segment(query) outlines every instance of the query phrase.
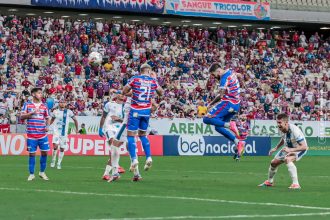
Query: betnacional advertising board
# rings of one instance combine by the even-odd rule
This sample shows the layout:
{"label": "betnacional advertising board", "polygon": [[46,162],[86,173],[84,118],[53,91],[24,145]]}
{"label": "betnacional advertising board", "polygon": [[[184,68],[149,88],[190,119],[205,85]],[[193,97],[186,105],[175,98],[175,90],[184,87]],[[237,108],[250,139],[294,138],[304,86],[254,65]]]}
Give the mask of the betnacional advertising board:
{"label": "betnacional advertising board", "polygon": [[166,13],[169,14],[188,16],[206,17],[219,18],[238,19],[259,20],[270,20],[270,4],[265,2],[243,1],[221,0],[166,0]]}
{"label": "betnacional advertising board", "polygon": [[52,7],[65,8],[88,9],[113,10],[116,11],[130,11],[134,12],[157,13],[163,13],[165,5],[165,0],[31,0],[31,4],[37,6],[43,6]]}
{"label": "betnacional advertising board", "polygon": [[[235,144],[227,139],[221,136],[212,136],[190,135],[181,135],[179,136],[163,136],[163,144],[164,148],[163,152],[165,156],[231,156],[234,154]],[[271,137],[249,137],[246,142],[244,155],[249,156],[267,156],[271,147]]]}

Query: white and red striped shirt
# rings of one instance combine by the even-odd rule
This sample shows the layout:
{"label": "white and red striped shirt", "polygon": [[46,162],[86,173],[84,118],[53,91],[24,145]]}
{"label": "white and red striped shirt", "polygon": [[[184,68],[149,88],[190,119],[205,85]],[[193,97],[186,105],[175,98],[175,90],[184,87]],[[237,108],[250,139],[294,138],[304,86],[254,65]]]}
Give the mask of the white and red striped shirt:
{"label": "white and red striped shirt", "polygon": [[221,78],[220,84],[220,88],[226,90],[226,92],[222,99],[224,101],[228,101],[234,104],[236,104],[240,103],[240,85],[236,75],[232,70],[228,70]]}
{"label": "white and red striped shirt", "polygon": [[26,131],[27,135],[27,138],[32,139],[39,139],[43,138],[47,135],[46,126],[46,121],[49,116],[49,111],[47,107],[44,103],[40,103],[26,102],[23,107],[22,109],[22,113],[26,114],[27,113],[35,112],[35,114],[33,114],[31,118],[27,119],[27,127]]}

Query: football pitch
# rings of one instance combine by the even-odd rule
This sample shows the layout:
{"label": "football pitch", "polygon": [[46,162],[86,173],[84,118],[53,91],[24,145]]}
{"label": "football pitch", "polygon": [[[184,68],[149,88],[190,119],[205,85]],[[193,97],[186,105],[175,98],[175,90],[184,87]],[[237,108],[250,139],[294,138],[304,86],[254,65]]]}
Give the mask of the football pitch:
{"label": "football pitch", "polygon": [[[1,157],[0,164],[1,168],[0,177],[0,219],[153,219],[283,219],[330,219],[330,189],[329,157],[305,156],[297,165],[302,190],[292,191],[287,189],[291,182],[286,166],[281,167],[275,179],[276,186],[272,188],[258,188],[257,185],[266,179],[270,157],[244,157],[241,162],[236,163],[229,157],[154,157],[154,163],[152,168],[149,172],[140,171],[143,178],[142,182],[131,182],[132,174],[127,171],[118,182],[110,183],[101,180],[107,158],[86,156],[77,157],[71,156],[63,157],[62,170],[50,169],[49,164],[49,158],[46,172],[51,181],[46,182],[38,178],[31,182],[27,182],[28,173],[27,171],[28,157],[7,156]],[[120,164],[128,170],[128,157],[122,157]],[[140,157],[140,168],[143,168],[144,158]],[[37,158],[37,174],[39,167],[39,158]]]}

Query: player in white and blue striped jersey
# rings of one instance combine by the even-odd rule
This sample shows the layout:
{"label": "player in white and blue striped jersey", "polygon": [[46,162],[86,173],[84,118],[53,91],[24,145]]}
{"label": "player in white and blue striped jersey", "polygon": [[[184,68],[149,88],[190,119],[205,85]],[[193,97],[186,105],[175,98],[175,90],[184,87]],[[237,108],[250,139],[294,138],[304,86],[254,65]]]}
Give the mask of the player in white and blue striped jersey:
{"label": "player in white and blue striped jersey", "polygon": [[306,140],[301,130],[295,125],[289,123],[289,118],[287,114],[283,113],[277,116],[277,122],[278,128],[281,132],[281,139],[277,146],[269,151],[269,155],[271,155],[284,145],[285,147],[283,148],[276,154],[274,159],[272,160],[269,168],[268,179],[258,186],[273,186],[274,177],[277,171],[279,166],[284,163],[286,164],[293,183],[289,187],[289,189],[301,189],[298,179],[297,169],[294,163],[295,161],[299,161],[307,152],[308,148]]}
{"label": "player in white and blue striped jersey", "polygon": [[74,122],[76,131],[77,134],[78,128],[78,122],[74,114],[71,110],[66,108],[67,105],[66,100],[62,99],[59,102],[59,108],[54,110],[52,114],[51,113],[52,118],[51,123],[52,125],[54,122],[53,129],[53,139],[52,141],[53,145],[53,149],[51,167],[54,168],[56,163],[56,159],[58,151],[58,147],[60,150],[57,163],[57,169],[61,169],[61,165],[64,155],[64,151],[69,148],[68,147],[68,143],[69,139],[68,138],[69,120],[71,117]]}

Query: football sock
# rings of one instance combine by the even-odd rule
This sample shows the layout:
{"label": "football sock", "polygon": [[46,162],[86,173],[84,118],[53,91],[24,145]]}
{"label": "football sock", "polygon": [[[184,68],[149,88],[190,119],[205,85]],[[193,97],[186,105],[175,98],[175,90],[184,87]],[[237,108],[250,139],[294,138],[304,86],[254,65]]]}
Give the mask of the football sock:
{"label": "football sock", "polygon": [[31,156],[30,154],[29,159],[29,170],[30,174],[34,174],[35,170],[35,163],[36,161],[35,156]]}
{"label": "football sock", "polygon": [[132,162],[135,158],[136,160],[136,144],[134,136],[129,136],[127,137],[128,143],[128,149]]}
{"label": "football sock", "polygon": [[147,137],[145,136],[141,136],[138,138],[140,138],[142,145],[147,159],[148,158],[151,156],[150,147],[150,143]]}
{"label": "football sock", "polygon": [[58,150],[56,149],[57,150],[53,149],[52,156],[52,163],[55,163],[57,155]]}
{"label": "football sock", "polygon": [[275,179],[273,179],[278,169],[278,167],[275,168],[270,165],[269,170],[268,177],[268,181],[272,183],[273,183],[273,180]]}
{"label": "football sock", "polygon": [[110,172],[112,168],[110,165],[106,165],[105,171],[103,175],[103,176],[108,175],[109,175]]}
{"label": "football sock", "polygon": [[58,159],[58,164],[60,165],[62,161],[64,156],[64,150],[63,152],[61,151],[60,151]]}
{"label": "football sock", "polygon": [[289,162],[287,165],[289,173],[292,179],[292,183],[295,184],[299,184],[298,179],[297,173],[297,169],[294,163],[293,162]]}
{"label": "football sock", "polygon": [[139,169],[138,165],[137,165],[133,172],[134,174],[134,176],[140,175],[139,170]]}
{"label": "football sock", "polygon": [[45,155],[41,155],[40,158],[40,172],[44,172],[46,168],[47,162],[47,155],[43,156]]}
{"label": "football sock", "polygon": [[112,174],[114,174],[118,173],[119,161],[119,151],[118,147],[112,146],[111,153],[112,166],[113,166]]}

